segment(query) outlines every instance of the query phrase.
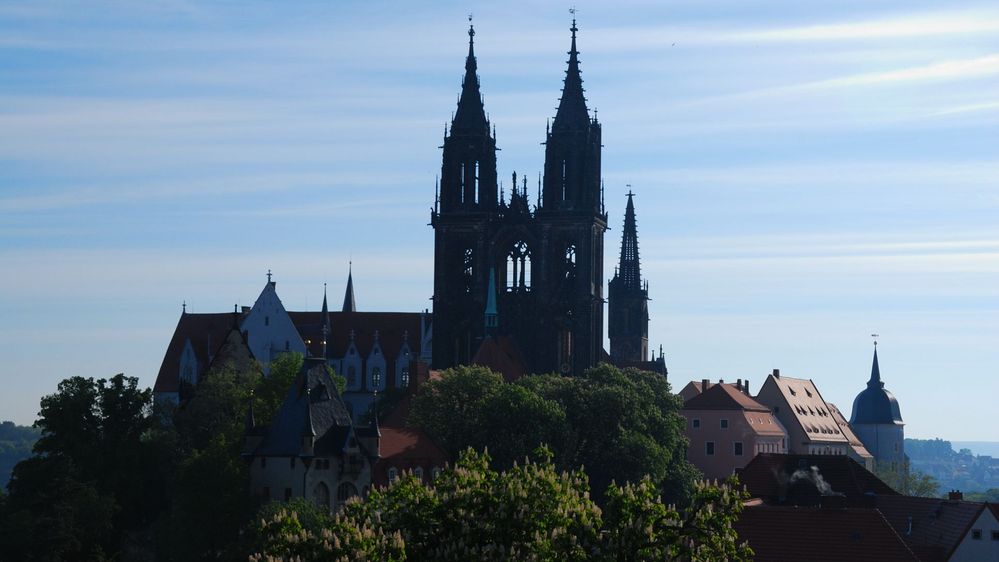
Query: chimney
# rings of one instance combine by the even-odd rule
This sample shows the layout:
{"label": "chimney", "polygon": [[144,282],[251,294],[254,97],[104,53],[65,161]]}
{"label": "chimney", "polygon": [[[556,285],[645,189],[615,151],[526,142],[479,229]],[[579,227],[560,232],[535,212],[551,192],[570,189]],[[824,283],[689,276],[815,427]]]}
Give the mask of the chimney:
{"label": "chimney", "polygon": [[948,501],[963,501],[963,493],[959,490],[951,490],[948,494]]}
{"label": "chimney", "polygon": [[772,376],[779,379],[780,377],[780,373],[779,369],[774,368],[772,372]]}
{"label": "chimney", "polygon": [[744,382],[743,386],[743,390],[746,395],[749,396],[750,394],[749,380],[747,378]]}
{"label": "chimney", "polygon": [[709,384],[709,380],[707,379],[702,379],[701,384],[701,392],[705,392],[707,389]]}
{"label": "chimney", "polygon": [[742,380],[740,377],[738,380],[737,378],[736,389],[737,390],[741,392],[743,390],[742,385]]}
{"label": "chimney", "polygon": [[724,379],[719,379],[719,384],[724,384]]}

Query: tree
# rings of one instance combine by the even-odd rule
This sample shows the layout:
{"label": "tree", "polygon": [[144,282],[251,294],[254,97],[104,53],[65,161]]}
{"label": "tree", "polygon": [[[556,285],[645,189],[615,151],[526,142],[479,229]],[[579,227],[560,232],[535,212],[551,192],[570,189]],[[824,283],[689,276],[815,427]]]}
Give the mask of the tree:
{"label": "tree", "polygon": [[582,470],[559,471],[552,462],[552,453],[543,447],[533,457],[502,472],[492,468],[488,454],[467,450],[463,452],[455,466],[447,468],[427,487],[409,473],[383,489],[373,491],[364,499],[352,499],[326,527],[317,530],[302,522],[293,511],[283,511],[261,518],[256,535],[262,538],[256,559],[408,560],[463,561],[467,560],[618,561],[665,559],[703,562],[726,559],[733,561],[749,560],[752,553],[745,544],[740,544],[731,526],[741,509],[745,493],[736,490],[734,481],[721,486],[702,484],[695,487],[691,507],[681,513],[664,503],[657,484],[647,478],[635,484],[609,488],[606,516],[590,497],[588,478]]}
{"label": "tree", "polygon": [[556,375],[533,375],[508,384],[498,375],[482,367],[460,367],[444,371],[440,378],[428,382],[414,400],[409,421],[427,431],[453,455],[464,447],[479,449],[488,447],[497,467],[507,467],[543,443],[551,444],[556,464],[562,470],[583,465],[600,497],[611,481],[636,482],[648,475],[656,482],[671,501],[686,502],[693,491],[693,482],[700,474],[684,457],[687,444],[679,399],[670,393],[669,385],[660,375],[602,364],[575,378]]}
{"label": "tree", "polygon": [[40,430],[31,426],[19,426],[10,421],[3,421],[0,425],[0,494],[2,494],[11,475],[14,466],[19,462],[31,456],[33,447],[39,436]]}
{"label": "tree", "polygon": [[922,497],[937,497],[939,493],[940,483],[932,476],[915,469],[907,461],[894,470],[888,462],[877,462],[875,468],[875,475],[893,489],[903,495]]}
{"label": "tree", "polygon": [[255,391],[254,410],[258,423],[265,425],[270,423],[280,407],[287,393],[301,370],[304,360],[303,354],[296,352],[289,352],[278,355],[270,364],[270,369],[268,375],[260,378]]}
{"label": "tree", "polygon": [[87,558],[114,554],[119,550],[122,536],[147,524],[160,507],[162,484],[149,462],[151,445],[143,438],[150,425],[151,390],[138,388],[138,379],[120,374],[108,379],[73,377],[60,382],[56,393],[43,397],[36,427],[42,432],[34,447],[35,456],[20,463],[15,467],[9,487],[10,493],[5,509],[1,552],[22,550],[25,559]]}

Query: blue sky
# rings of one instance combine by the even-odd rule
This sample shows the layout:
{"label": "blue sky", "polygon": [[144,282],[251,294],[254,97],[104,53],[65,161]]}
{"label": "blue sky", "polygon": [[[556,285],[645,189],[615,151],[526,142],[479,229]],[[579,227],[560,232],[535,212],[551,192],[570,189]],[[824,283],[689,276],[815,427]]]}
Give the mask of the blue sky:
{"label": "blue sky", "polygon": [[[359,308],[418,311],[431,305],[433,236],[428,224],[443,128],[455,107],[467,44],[467,12],[475,13],[476,49],[486,108],[498,129],[500,178],[516,171],[534,179],[542,166],[544,122],[555,113],[568,46],[569,7],[552,3],[194,2],[49,2],[0,3],[0,261],[6,271],[0,278],[0,418],[32,422],[38,399],[68,375],[109,376],[122,371],[151,385],[185,299],[193,312],[225,311],[254,301],[270,268],[289,309],[318,309],[324,281],[339,296],[352,259]],[[604,126],[604,169],[612,228],[606,238],[609,277],[616,257],[627,183],[635,192],[644,276],[650,281],[651,343],[666,350],[672,381],[749,378],[755,391],[771,369],[816,381],[825,398],[847,412],[870,373],[870,333],[880,333],[882,378],[900,400],[908,436],[997,441],[994,407],[999,380],[999,8],[988,2],[692,2],[576,3],[584,87]]]}

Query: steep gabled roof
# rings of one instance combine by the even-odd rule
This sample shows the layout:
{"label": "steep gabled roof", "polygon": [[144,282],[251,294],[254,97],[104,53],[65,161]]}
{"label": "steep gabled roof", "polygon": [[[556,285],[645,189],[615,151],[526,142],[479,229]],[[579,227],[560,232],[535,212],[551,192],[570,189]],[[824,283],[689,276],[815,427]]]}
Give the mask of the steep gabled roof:
{"label": "steep gabled roof", "polygon": [[266,431],[264,439],[252,454],[256,456],[299,456],[303,451],[302,436],[315,435],[315,440],[312,456],[337,456],[343,453],[353,432],[351,418],[337,390],[334,382],[327,372],[325,365],[319,362],[307,361],[289,390],[273,422]]}
{"label": "steep gabled roof", "polygon": [[741,539],[747,541],[754,552],[756,560],[771,562],[919,562],[918,558],[876,509],[866,508],[838,508],[773,506],[763,506],[745,508],[734,527]]}
{"label": "steep gabled roof", "polygon": [[473,364],[487,367],[493,371],[502,374],[506,382],[512,382],[523,377],[526,373],[524,358],[514,339],[509,336],[490,336],[483,340],[471,362]]}
{"label": "steep gabled roof", "polygon": [[[947,560],[969,532],[974,523],[986,508],[986,504],[978,502],[954,501],[936,498],[926,498],[896,495],[877,498],[877,507],[888,521],[912,548],[931,553],[936,553],[941,561]],[[910,529],[909,525],[910,517],[912,524]]]}
{"label": "steep gabled roof", "polygon": [[173,335],[168,345],[154,385],[154,392],[177,392],[179,388],[179,379],[180,360],[186,341],[190,340],[200,367],[205,369],[210,362],[210,358],[224,341],[233,324],[233,313],[189,313],[185,312],[179,319]]}

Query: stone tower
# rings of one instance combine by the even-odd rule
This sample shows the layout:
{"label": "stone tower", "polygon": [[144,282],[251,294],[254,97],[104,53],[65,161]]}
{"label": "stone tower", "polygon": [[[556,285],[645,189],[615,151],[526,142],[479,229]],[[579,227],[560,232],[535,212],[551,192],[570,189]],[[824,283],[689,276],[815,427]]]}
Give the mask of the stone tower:
{"label": "stone tower", "polygon": [[904,443],[904,423],[901,417],[898,402],[881,380],[876,343],[870,379],[867,384],[867,388],[858,394],[854,401],[850,425],[859,439],[882,467],[895,471],[902,470],[905,462]]}
{"label": "stone tower", "polygon": [[633,195],[629,191],[622,235],[622,241],[619,265],[612,280],[608,283],[609,303],[609,319],[608,324],[611,360],[618,364],[630,362],[646,362],[648,355],[648,284],[642,282]]}
{"label": "stone tower", "polygon": [[497,197],[496,142],[482,104],[473,45],[474,30],[469,28],[469,49],[459,106],[444,141],[439,200],[430,218],[435,234],[434,330],[433,365],[437,369],[470,362],[488,329],[489,335],[510,336],[523,354],[528,372],[581,372],[601,359],[603,335],[603,237],[606,227],[600,177],[601,127],[588,113],[582,87],[576,43],[576,26],[573,20],[571,46],[562,96],[554,121],[547,132],[545,163],[536,205],[530,206],[526,178],[513,173],[509,198]]}

